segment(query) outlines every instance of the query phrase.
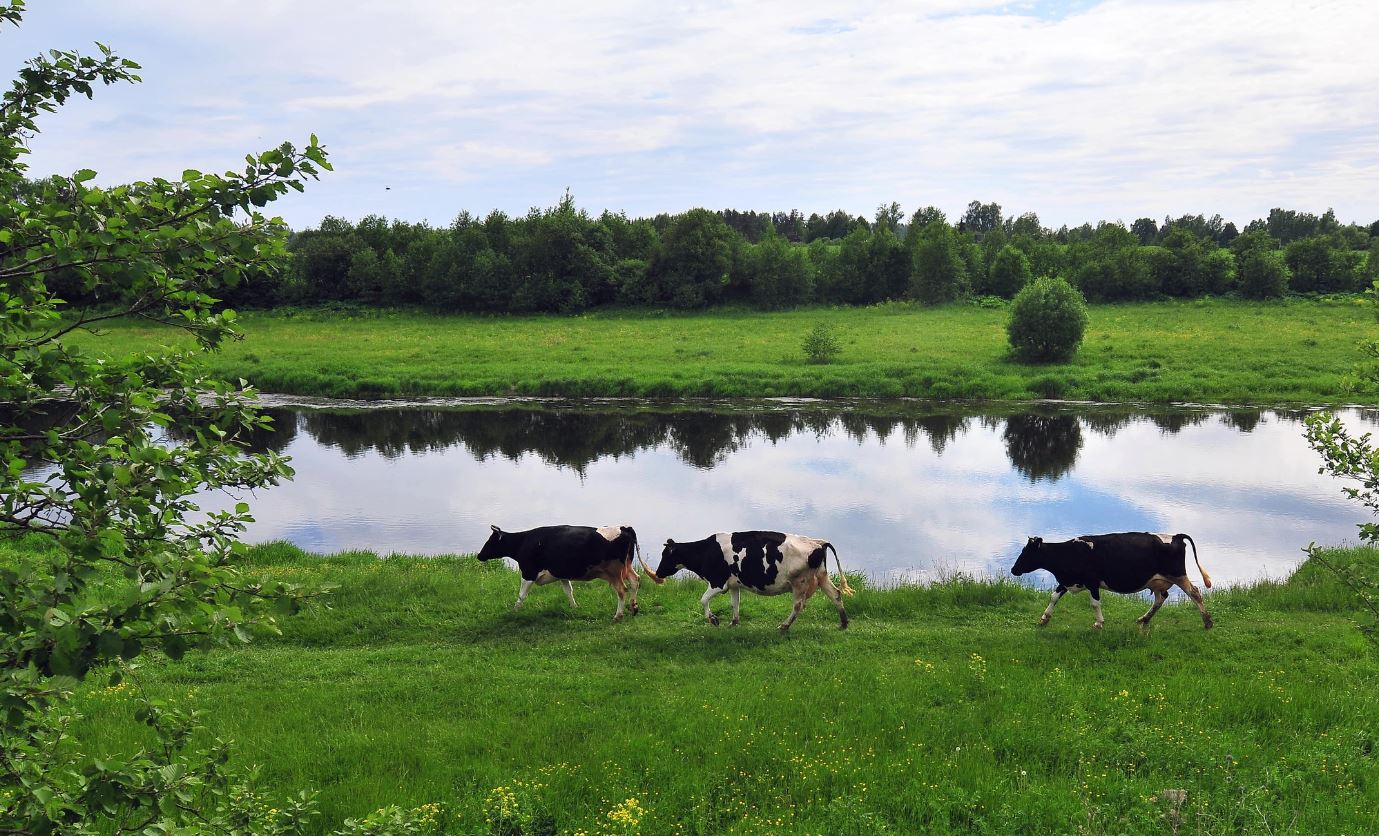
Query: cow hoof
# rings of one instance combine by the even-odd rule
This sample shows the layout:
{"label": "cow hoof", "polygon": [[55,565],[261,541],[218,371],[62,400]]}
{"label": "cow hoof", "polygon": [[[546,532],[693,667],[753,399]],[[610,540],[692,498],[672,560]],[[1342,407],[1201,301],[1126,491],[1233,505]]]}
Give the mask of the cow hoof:
{"label": "cow hoof", "polygon": [[739,626],[740,622],[738,618],[735,618],[730,621],[729,626],[731,627],[735,627]]}
{"label": "cow hoof", "polygon": [[624,618],[623,614],[615,614],[612,620],[614,624],[621,622]]}
{"label": "cow hoof", "polygon": [[839,629],[844,630],[848,629],[849,622],[845,615],[840,621]]}
{"label": "cow hoof", "polygon": [[1048,617],[1041,617],[1037,623],[1037,626],[1042,627],[1046,626],[1050,620]]}
{"label": "cow hoof", "polygon": [[784,634],[788,633],[790,626],[789,624],[782,624],[778,626],[779,633]]}
{"label": "cow hoof", "polygon": [[639,614],[639,607],[635,604],[630,605],[630,611],[633,616]]}
{"label": "cow hoof", "polygon": [[719,618],[714,614],[709,614],[707,617],[708,622],[713,626],[719,626]]}
{"label": "cow hoof", "polygon": [[1213,628],[1214,624],[1213,620],[1210,616],[1204,617],[1204,629],[1209,630]]}
{"label": "cow hoof", "polygon": [[1093,622],[1095,623],[1091,626],[1095,629],[1099,630],[1103,629],[1103,622]]}

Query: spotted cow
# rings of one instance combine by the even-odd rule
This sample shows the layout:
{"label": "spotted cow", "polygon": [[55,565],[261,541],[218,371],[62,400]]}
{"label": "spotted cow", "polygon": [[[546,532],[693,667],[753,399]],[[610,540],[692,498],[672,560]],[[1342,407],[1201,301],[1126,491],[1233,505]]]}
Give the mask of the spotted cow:
{"label": "spotted cow", "polygon": [[603,579],[611,585],[618,599],[614,622],[623,619],[625,598],[632,614],[638,614],[637,596],[640,579],[632,563],[633,555],[638,546],[635,530],[629,526],[592,527],[560,525],[541,527],[519,532],[504,532],[496,526],[477,556],[481,562],[507,556],[517,561],[521,582],[515,609],[521,608],[532,586],[562,582],[571,607],[577,607],[571,582]]}
{"label": "spotted cow", "polygon": [[1012,574],[1018,576],[1041,569],[1049,571],[1057,581],[1051,600],[1039,621],[1040,627],[1048,623],[1055,605],[1066,592],[1088,589],[1095,612],[1094,628],[1101,629],[1104,622],[1100,601],[1100,590],[1105,589],[1121,593],[1133,593],[1148,589],[1154,593],[1154,603],[1137,621],[1145,627],[1167,598],[1169,589],[1177,585],[1197,604],[1206,629],[1212,629],[1213,620],[1207,611],[1201,594],[1186,574],[1186,545],[1191,544],[1195,561],[1207,589],[1212,586],[1211,578],[1201,565],[1192,539],[1186,534],[1157,534],[1134,532],[1083,536],[1065,542],[1047,543],[1038,537],[1030,537],[1011,570]]}
{"label": "spotted cow", "polygon": [[700,601],[706,619],[715,626],[720,622],[709,606],[713,597],[726,591],[730,593],[733,613],[731,626],[738,626],[740,618],[740,589],[745,588],[761,595],[775,595],[790,591],[795,598],[792,613],[778,628],[783,632],[788,630],[817,588],[822,588],[838,610],[841,630],[848,626],[848,618],[838,589],[832,584],[826,565],[827,550],[832,550],[840,576],[841,593],[851,595],[853,591],[843,573],[836,549],[827,541],[800,535],[766,531],[717,533],[699,541],[680,543],[667,539],[658,569],[650,575],[657,584],[681,568],[686,568],[708,582],[709,586]]}

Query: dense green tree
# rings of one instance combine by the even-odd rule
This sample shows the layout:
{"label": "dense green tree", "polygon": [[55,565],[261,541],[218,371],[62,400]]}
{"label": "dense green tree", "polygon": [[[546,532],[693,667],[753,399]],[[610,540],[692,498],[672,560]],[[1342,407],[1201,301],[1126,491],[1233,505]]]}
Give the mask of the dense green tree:
{"label": "dense green tree", "polygon": [[994,202],[985,204],[978,201],[972,201],[957,225],[958,230],[969,233],[979,240],[988,233],[1001,227],[1002,222],[1002,210],[1000,205]]}
{"label": "dense green tree", "polygon": [[702,209],[693,209],[673,219],[661,238],[661,245],[651,265],[651,298],[641,300],[648,303],[663,303],[682,308],[702,307],[718,300],[723,295],[732,261],[732,232],[716,214]]}
{"label": "dense green tree", "polygon": [[[1237,250],[1236,258],[1240,293],[1246,297],[1257,299],[1281,297],[1288,290],[1291,274],[1282,253],[1272,246],[1272,239],[1266,232],[1260,231],[1259,235],[1255,243],[1248,243]],[[1237,241],[1255,233],[1246,233],[1235,240]]]}
{"label": "dense green tree", "polygon": [[818,274],[817,292],[821,301],[851,304],[866,304],[875,300],[870,298],[871,264],[871,233],[866,229],[857,226],[840,241],[836,251],[826,264],[826,271]]}
{"label": "dense green tree", "polygon": [[905,216],[898,202],[892,202],[888,204],[882,204],[876,209],[873,231],[884,228],[896,233]]}
{"label": "dense green tree", "polygon": [[354,237],[352,224],[345,220],[327,216],[316,230],[306,231],[295,237],[293,244],[295,273],[305,299],[309,301],[343,300],[349,297],[347,278],[355,253],[363,245]]}
{"label": "dense green tree", "polygon": [[947,224],[946,215],[941,210],[933,206],[918,208],[912,215],[907,228],[907,235],[906,239],[907,245],[911,245],[918,240],[918,236],[931,224]]}
{"label": "dense green tree", "polygon": [[747,273],[752,303],[762,309],[777,309],[797,306],[811,301],[814,294],[814,283],[806,250],[802,247],[793,246],[774,230],[773,225],[768,227],[760,242],[750,248],[747,258]]}
{"label": "dense green tree", "polygon": [[1024,235],[1036,240],[1046,236],[1046,231],[1042,226],[1038,215],[1033,212],[1026,212],[1015,218],[1005,220],[1006,230],[1009,237]]}
{"label": "dense green tree", "polygon": [[1009,343],[1016,358],[1028,362],[1045,362],[1071,359],[1081,342],[1089,319],[1082,294],[1061,278],[1041,278],[1033,281],[1017,294],[1011,306],[1011,313],[1007,328]]}
{"label": "dense green tree", "polygon": [[1161,290],[1151,264],[1152,252],[1156,249],[1134,246],[1117,249],[1085,263],[1074,271],[1074,283],[1090,301],[1116,301],[1154,298]]}
{"label": "dense green tree", "polygon": [[1287,243],[1284,251],[1286,261],[1292,273],[1292,289],[1298,292],[1343,292],[1359,290],[1363,277],[1363,255],[1346,249],[1334,234],[1317,234]]}
{"label": "dense green tree", "polygon": [[919,232],[914,245],[910,292],[913,297],[927,304],[934,304],[954,300],[966,291],[967,274],[954,230],[945,223],[939,221],[927,225]]}
{"label": "dense green tree", "polygon": [[1158,243],[1159,231],[1157,222],[1147,217],[1141,217],[1133,222],[1130,229],[1131,233],[1138,239],[1141,245],[1152,245]]}
{"label": "dense green tree", "polygon": [[[293,802],[289,820],[271,820],[243,804],[222,743],[202,749],[208,736],[188,713],[136,693],[141,743],[100,745],[99,760],[69,740],[72,690],[87,676],[114,683],[131,674],[127,662],[157,651],[175,660],[191,650],[245,640],[299,604],[300,590],[247,573],[236,538],[250,518],[243,502],[232,511],[197,516],[195,496],[202,491],[248,492],[274,484],[292,472],[278,454],[248,455],[240,440],[267,425],[253,405],[253,394],[202,377],[200,355],[235,336],[233,311],[216,312],[218,294],[250,277],[276,271],[286,254],[286,227],[258,210],[330,166],[314,137],[301,150],[289,143],[247,158],[245,169],[220,175],[188,170],[171,179],[98,187],[92,169],[53,179],[23,202],[16,198],[40,118],[76,95],[92,96],[97,85],[137,81],[136,66],[102,46],[96,58],[59,50],[29,61],[0,102],[0,353],[0,538],[30,538],[9,552],[0,573],[0,833],[252,833],[301,825],[302,804]],[[194,347],[108,359],[73,346],[71,335],[124,315],[191,335]],[[107,305],[71,312],[46,279],[68,269]],[[0,7],[0,23],[19,23],[24,4],[12,0]]]}
{"label": "dense green tree", "polygon": [[911,272],[911,255],[889,225],[879,225],[871,231],[868,243],[866,277],[865,301],[869,303],[902,298],[908,291]]}
{"label": "dense green tree", "polygon": [[1033,277],[1029,260],[1022,250],[1008,243],[1000,250],[989,269],[986,285],[987,292],[1006,298],[1013,298]]}

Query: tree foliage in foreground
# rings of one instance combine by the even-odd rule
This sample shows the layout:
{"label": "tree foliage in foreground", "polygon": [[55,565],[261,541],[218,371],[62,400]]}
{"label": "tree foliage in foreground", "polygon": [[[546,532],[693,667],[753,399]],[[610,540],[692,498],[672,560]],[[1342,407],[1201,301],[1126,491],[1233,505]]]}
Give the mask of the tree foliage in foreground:
{"label": "tree foliage in foreground", "polygon": [[[1379,448],[1375,447],[1371,433],[1355,436],[1333,412],[1317,412],[1304,418],[1306,441],[1323,458],[1318,473],[1333,475],[1347,483],[1342,489],[1346,496],[1362,505],[1372,517],[1379,516]],[[1311,544],[1306,549],[1309,556],[1335,575],[1350,588],[1369,621],[1359,625],[1362,632],[1379,648],[1379,578],[1371,578],[1353,566],[1338,564],[1326,558],[1322,550]],[[1361,346],[1365,359],[1357,370],[1352,385],[1371,385],[1379,383],[1379,341],[1370,340]],[[1379,523],[1371,521],[1358,525],[1361,543],[1379,547]],[[1370,290],[1371,301],[1379,302],[1379,281]]]}
{"label": "tree foliage in foreground", "polygon": [[[261,583],[236,566],[248,509],[197,515],[196,493],[212,490],[238,492],[267,487],[292,474],[285,459],[275,454],[247,455],[236,437],[267,425],[252,405],[253,393],[202,378],[192,360],[235,334],[233,311],[214,312],[216,296],[277,268],[285,256],[286,227],[258,210],[331,166],[314,136],[302,150],[289,144],[246,158],[243,170],[220,175],[188,170],[176,178],[102,187],[90,169],[33,183],[25,179],[28,143],[37,136],[39,119],[77,95],[92,97],[94,86],[138,81],[137,66],[101,45],[97,57],[57,51],[27,62],[0,103],[0,494],[0,657],[0,833],[285,832],[306,809],[306,799],[261,809],[232,794],[224,747],[217,742],[207,752],[192,745],[196,717],[145,699],[135,718],[151,728],[154,743],[139,751],[97,758],[78,750],[69,739],[73,688],[90,675],[118,684],[140,656],[157,651],[175,660],[191,649],[245,640],[299,606],[305,592],[290,585]],[[134,317],[194,334],[196,348],[106,361],[77,350],[65,338],[114,317]],[[71,308],[49,280],[56,277],[99,306]],[[0,22],[19,24],[24,3],[12,0],[0,10]]]}

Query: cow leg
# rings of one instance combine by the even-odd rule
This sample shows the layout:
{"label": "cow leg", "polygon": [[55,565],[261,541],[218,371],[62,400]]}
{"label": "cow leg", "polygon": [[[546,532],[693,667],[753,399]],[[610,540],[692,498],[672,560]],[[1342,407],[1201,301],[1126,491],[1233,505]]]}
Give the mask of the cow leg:
{"label": "cow leg", "polygon": [[1204,625],[1204,629],[1211,629],[1215,623],[1205,607],[1203,597],[1187,575],[1185,575],[1174,581],[1194,602],[1197,606],[1201,614]]}
{"label": "cow leg", "polygon": [[621,576],[615,576],[607,580],[617,596],[617,607],[613,619],[614,624],[621,621],[624,616],[625,586]]}
{"label": "cow leg", "polygon": [[1154,601],[1150,609],[1136,621],[1143,626],[1148,626],[1149,622],[1161,607],[1168,597],[1166,589],[1153,589]]}
{"label": "cow leg", "polygon": [[833,603],[838,611],[840,619],[840,629],[847,629],[848,625],[848,617],[845,610],[839,590],[833,585],[826,571],[819,576],[819,585],[823,590],[826,595]]}
{"label": "cow leg", "polygon": [[1044,626],[1049,623],[1054,607],[1058,602],[1068,591],[1067,587],[1059,585],[1052,594],[1050,602],[1041,616],[1038,623],[1039,626]]}
{"label": "cow leg", "polygon": [[794,601],[791,613],[787,619],[779,625],[779,630],[783,633],[787,632],[805,606],[808,598],[813,591],[813,584],[797,584],[793,586]]}
{"label": "cow leg", "polygon": [[740,625],[740,587],[733,587],[730,591],[730,595],[732,606],[732,619],[729,625],[733,627]]}
{"label": "cow leg", "polygon": [[1095,619],[1093,625],[1093,629],[1102,629],[1104,624],[1104,619],[1101,606],[1100,597],[1100,589],[1097,587],[1089,587],[1089,591],[1092,603],[1095,613]]}
{"label": "cow leg", "polygon": [[577,608],[576,600],[573,591],[572,583],[568,580],[562,581],[567,598],[572,609],[573,608]]}
{"label": "cow leg", "polygon": [[717,595],[725,591],[724,589],[712,587],[711,585],[701,597],[700,603],[706,618],[711,625],[717,626],[719,622],[718,617],[710,610],[710,601]]}
{"label": "cow leg", "polygon": [[521,609],[531,588],[535,584],[535,580],[531,580],[523,578],[520,585],[518,597],[514,607],[515,610]]}
{"label": "cow leg", "polygon": [[629,608],[632,615],[636,615],[640,612],[637,600],[640,583],[640,576],[634,568],[629,574],[627,580],[630,589],[629,604]]}

